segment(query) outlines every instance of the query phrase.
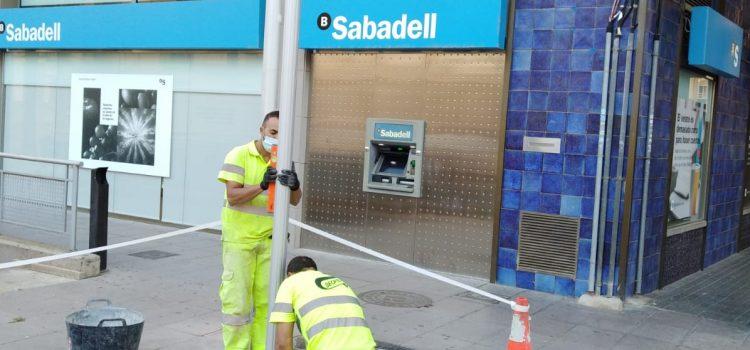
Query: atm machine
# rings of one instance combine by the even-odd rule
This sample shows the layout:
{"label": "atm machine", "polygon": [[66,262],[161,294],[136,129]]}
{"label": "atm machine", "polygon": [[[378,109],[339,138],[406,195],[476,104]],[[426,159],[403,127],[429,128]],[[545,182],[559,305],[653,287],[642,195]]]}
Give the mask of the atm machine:
{"label": "atm machine", "polygon": [[421,196],[422,169],[425,125],[424,121],[382,119],[371,118],[367,120],[365,140],[365,150],[363,180],[363,191],[420,198]]}

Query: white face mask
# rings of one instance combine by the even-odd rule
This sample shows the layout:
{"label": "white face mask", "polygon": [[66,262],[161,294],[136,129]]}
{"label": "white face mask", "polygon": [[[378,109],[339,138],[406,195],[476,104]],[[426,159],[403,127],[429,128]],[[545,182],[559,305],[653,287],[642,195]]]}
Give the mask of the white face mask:
{"label": "white face mask", "polygon": [[264,136],[262,143],[263,143],[263,147],[267,152],[271,152],[273,146],[277,146],[279,144],[278,139],[267,136]]}

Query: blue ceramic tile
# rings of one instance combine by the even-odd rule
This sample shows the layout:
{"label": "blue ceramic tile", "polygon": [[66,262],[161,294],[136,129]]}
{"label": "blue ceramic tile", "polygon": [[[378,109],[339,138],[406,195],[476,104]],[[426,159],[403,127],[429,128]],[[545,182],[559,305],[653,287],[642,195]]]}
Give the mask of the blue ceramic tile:
{"label": "blue ceramic tile", "polygon": [[512,71],[510,77],[510,90],[513,91],[524,90],[528,90],[530,85],[530,71]]}
{"label": "blue ceramic tile", "polygon": [[520,151],[506,150],[505,152],[504,161],[505,169],[520,170],[524,170],[524,160],[523,153]]}
{"label": "blue ceramic tile", "polygon": [[516,286],[520,288],[531,289],[531,290],[535,289],[535,274],[530,272],[522,271],[516,271]]}
{"label": "blue ceramic tile", "polygon": [[574,7],[575,5],[575,0],[555,0],[555,6],[556,8],[569,7]]}
{"label": "blue ceramic tile", "polygon": [[555,279],[555,289],[554,293],[558,295],[573,296],[575,288],[574,280],[567,278],[556,276]]}
{"label": "blue ceramic tile", "polygon": [[[579,176],[563,175],[562,193],[563,195],[578,196],[582,196],[582,178],[583,177]],[[579,210],[580,213],[580,207]]]}
{"label": "blue ceramic tile", "polygon": [[555,276],[548,275],[540,273],[535,273],[535,284],[536,290],[550,293],[554,293],[555,289]]}
{"label": "blue ceramic tile", "polygon": [[527,9],[522,9],[524,8],[517,5],[517,9],[515,13],[515,21],[514,26],[516,30],[530,29],[534,29],[534,13],[535,11]]}
{"label": "blue ceramic tile", "polygon": [[510,286],[516,286],[516,272],[514,269],[506,268],[499,268],[498,273],[497,280],[499,284]]}
{"label": "blue ceramic tile", "polygon": [[580,217],[581,211],[581,197],[577,196],[561,196],[561,201],[560,214],[562,215],[574,217]]}
{"label": "blue ceramic tile", "polygon": [[550,70],[551,58],[551,51],[541,51],[537,50],[532,52],[530,59],[530,68],[533,70]]}
{"label": "blue ceramic tile", "polygon": [[521,193],[521,210],[528,211],[533,211],[535,212],[539,210],[541,203],[541,198],[540,193],[536,191],[528,192],[525,191]]}
{"label": "blue ceramic tile", "polygon": [[536,7],[539,8],[554,8],[555,4],[555,0],[536,0]]}
{"label": "blue ceramic tile", "polygon": [[550,85],[550,71],[532,71],[530,75],[530,90],[538,90],[545,91],[549,89]]}
{"label": "blue ceramic tile", "polygon": [[584,164],[585,159],[583,156],[571,155],[566,155],[564,158],[564,174],[569,175],[579,176],[583,174]]}
{"label": "blue ceramic tile", "polygon": [[589,239],[581,239],[579,240],[578,249],[578,257],[579,261],[582,260],[586,260],[586,263],[588,263],[588,259],[590,259],[591,251],[591,240]]}
{"label": "blue ceramic tile", "polygon": [[524,132],[516,130],[509,130],[506,134],[506,149],[513,150],[522,150],[523,144]]}
{"label": "blue ceramic tile", "polygon": [[575,297],[579,297],[584,294],[588,291],[588,281],[586,280],[576,280],[575,283]]}
{"label": "blue ceramic tile", "polygon": [[579,7],[594,7],[596,4],[596,0],[576,0],[576,6]]}
{"label": "blue ceramic tile", "polygon": [[[548,100],[547,109],[549,111],[562,112],[567,110],[568,93],[563,92],[550,92],[548,96]],[[562,132],[561,130],[557,132]]]}
{"label": "blue ceramic tile", "polygon": [[569,114],[567,122],[567,132],[573,134],[585,134],[586,132],[587,123],[588,119],[587,115],[583,114]]}
{"label": "blue ceramic tile", "polygon": [[543,171],[553,173],[561,173],[563,168],[563,156],[559,154],[543,154]]}
{"label": "blue ceramic tile", "polygon": [[582,71],[589,72],[592,70],[593,58],[593,52],[590,50],[576,50],[571,52],[571,63],[570,63],[572,71]]}
{"label": "blue ceramic tile", "polygon": [[532,49],[533,41],[533,30],[518,30],[514,32],[514,36],[513,45],[514,49]]}
{"label": "blue ceramic tile", "polygon": [[576,10],[574,23],[576,28],[592,28],[594,25],[595,8],[577,8]]}
{"label": "blue ceramic tile", "polygon": [[504,190],[502,193],[502,209],[520,209],[520,192],[516,191],[508,190]]}
{"label": "blue ceramic tile", "polygon": [[[581,208],[581,212],[582,216],[586,217],[590,217],[593,215],[594,207],[594,199],[590,197],[584,197],[582,200]],[[584,182],[584,187],[586,187],[585,184]]]}
{"label": "blue ceramic tile", "polygon": [[[506,122],[506,126],[508,130],[526,130],[526,114],[525,109],[523,111],[517,110],[512,110],[508,111],[508,114]],[[517,95],[516,98],[520,98]],[[518,100],[516,103],[520,103]],[[524,99],[525,102],[528,101]]]}
{"label": "blue ceramic tile", "polygon": [[[534,131],[545,131],[547,123],[547,117],[545,112],[529,112],[527,116],[527,130]],[[533,91],[531,94],[535,94]]]}
{"label": "blue ceramic tile", "polygon": [[534,11],[534,25],[535,29],[552,29],[554,26],[555,14],[554,10],[542,9]]}
{"label": "blue ceramic tile", "polygon": [[528,92],[522,91],[510,91],[509,94],[509,109],[513,111],[526,111],[528,106]]}
{"label": "blue ceramic tile", "polygon": [[599,134],[599,130],[601,118],[599,113],[590,113],[588,117],[587,126],[587,133],[591,134],[595,134],[597,135]]}
{"label": "blue ceramic tile", "polygon": [[[498,249],[498,266],[503,268],[516,269],[517,255],[517,250],[513,249],[503,248]],[[514,276],[515,276],[515,271],[513,272]]]}
{"label": "blue ceramic tile", "polygon": [[555,21],[554,25],[555,29],[565,29],[573,27],[575,20],[575,10],[568,8],[559,8],[555,10]]}
{"label": "blue ceramic tile", "polygon": [[590,93],[586,92],[571,92],[568,96],[568,111],[572,112],[581,113],[587,113],[589,110],[589,103]]}
{"label": "blue ceramic tile", "polygon": [[599,71],[596,71],[591,73],[591,83],[589,89],[589,91],[593,92],[597,92],[601,90],[603,81],[603,72]]}
{"label": "blue ceramic tile", "polygon": [[549,66],[552,71],[562,71],[567,72],[570,68],[570,64],[571,60],[570,56],[568,52],[558,52],[556,51],[551,54],[550,59],[550,66]]}
{"label": "blue ceramic tile", "polygon": [[587,176],[596,176],[596,170],[598,159],[598,157],[594,156],[586,156],[585,159],[585,166],[584,175]]}
{"label": "blue ceramic tile", "polygon": [[556,194],[560,194],[562,190],[563,179],[561,175],[557,174],[547,173],[542,174],[542,180],[541,191],[544,193]]}
{"label": "blue ceramic tile", "polygon": [[591,85],[591,73],[587,72],[572,72],[570,76],[569,90],[572,91],[585,92],[589,92]]}
{"label": "blue ceramic tile", "polygon": [[[528,107],[530,111],[531,110],[542,111],[546,109],[547,105],[548,96],[548,92],[531,91],[529,94],[529,103]],[[529,126],[529,130],[541,131],[545,130],[546,126],[546,121],[545,126],[541,129],[531,129],[531,126]]]}
{"label": "blue ceramic tile", "polygon": [[592,232],[593,226],[593,220],[591,219],[586,218],[582,218],[580,222],[580,233],[579,235],[581,239],[591,239]]}
{"label": "blue ceramic tile", "polygon": [[553,38],[553,50],[569,50],[572,46],[573,34],[573,30],[569,29],[558,29],[554,31]]}
{"label": "blue ceramic tile", "polygon": [[541,197],[541,205],[540,210],[542,213],[558,215],[560,211],[561,200],[561,196],[556,194],[545,194],[543,193]]}
{"label": "blue ceramic tile", "polygon": [[523,182],[522,187],[523,191],[527,191],[538,192],[541,190],[541,174],[534,172],[524,172],[523,177]]}
{"label": "blue ceramic tile", "polygon": [[593,156],[598,154],[598,144],[599,140],[598,135],[587,135],[586,138],[586,155],[588,155]]}
{"label": "blue ceramic tile", "polygon": [[551,79],[551,91],[563,92],[567,92],[569,87],[570,73],[566,70],[564,71],[551,71],[550,75]]}
{"label": "blue ceramic tile", "polygon": [[[549,113],[547,116],[547,132],[561,133],[565,131],[566,121],[565,115],[562,113]],[[551,100],[554,93],[550,93]]]}
{"label": "blue ceramic tile", "polygon": [[570,154],[585,154],[585,136],[581,135],[565,135],[564,144],[565,142],[565,153]]}
{"label": "blue ceramic tile", "polygon": [[[517,170],[511,170],[505,169],[503,175],[503,189],[516,190],[521,190],[522,184],[522,172]],[[507,165],[507,157],[506,159],[506,167]]]}
{"label": "blue ceramic tile", "polygon": [[549,50],[553,49],[553,37],[554,39],[553,31],[549,30],[534,30],[533,34],[532,43],[533,49],[538,50]]}
{"label": "blue ceramic tile", "polygon": [[542,171],[542,153],[534,152],[524,152],[524,169],[527,171]]}
{"label": "blue ceramic tile", "polygon": [[573,49],[593,49],[594,45],[594,40],[595,30],[589,29],[576,29],[573,34]]}
{"label": "blue ceramic tile", "polygon": [[532,51],[528,50],[514,50],[512,54],[512,69],[515,71],[526,71],[530,70],[531,64],[531,55]]}

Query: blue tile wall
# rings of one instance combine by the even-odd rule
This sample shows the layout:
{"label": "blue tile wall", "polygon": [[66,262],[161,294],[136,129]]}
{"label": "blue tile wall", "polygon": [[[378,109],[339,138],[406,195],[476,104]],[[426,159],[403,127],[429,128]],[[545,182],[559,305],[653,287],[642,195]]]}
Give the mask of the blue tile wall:
{"label": "blue tile wall", "polygon": [[[539,0],[517,2],[509,93],[503,189],[504,197],[501,217],[498,283],[564,295],[579,296],[587,291],[594,206],[594,191],[598,146],[599,114],[606,24],[612,2],[601,0]],[[657,80],[650,176],[644,180],[647,120],[649,103],[651,54],[656,26],[652,19],[648,24],[641,102],[638,123],[635,181],[632,186],[634,198],[628,247],[628,268],[625,286],[627,294],[634,293],[640,223],[641,191],[647,180],[650,192],[645,226],[642,292],[648,293],[659,288],[661,253],[668,209],[667,200],[670,149],[672,142],[673,93],[679,70],[677,53],[681,11],[677,2],[663,1],[659,71]],[[747,118],[750,111],[750,85],[748,55],[744,56],[741,79],[718,79],[717,105],[706,235],[706,244],[703,265],[708,266],[737,251],[736,237],[740,224],[739,212]],[[576,278],[572,279],[516,270],[518,222],[520,210],[577,217],[581,220],[580,243]],[[561,154],[541,154],[522,151],[523,136],[561,137]],[[608,276],[608,261],[613,215],[614,182],[610,180],[608,210],[605,237],[605,282]],[[743,4],[741,0],[727,0],[724,15],[729,18],[742,18],[743,11],[750,11],[750,4]],[[623,100],[622,87],[623,74],[619,74],[616,110],[618,115]],[[656,18],[656,0],[648,0],[650,18]],[[617,160],[616,145],[611,151],[613,177]],[[614,135],[619,131],[619,115],[615,116]],[[614,247],[618,250],[623,232],[619,232]],[[624,53],[618,68],[624,72]],[[745,52],[750,52],[750,44],[747,39]],[[616,265],[615,286],[619,269]],[[617,145],[616,135],[612,144]]]}

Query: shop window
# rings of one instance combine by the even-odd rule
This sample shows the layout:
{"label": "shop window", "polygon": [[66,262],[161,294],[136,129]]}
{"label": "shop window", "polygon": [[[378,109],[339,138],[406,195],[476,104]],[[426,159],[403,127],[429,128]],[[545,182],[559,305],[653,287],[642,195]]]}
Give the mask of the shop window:
{"label": "shop window", "polygon": [[715,85],[714,79],[687,69],[681,69],[679,77],[678,98],[674,124],[675,122],[673,145],[671,182],[669,190],[669,224],[671,228],[685,224],[701,222],[705,220],[710,149]]}

